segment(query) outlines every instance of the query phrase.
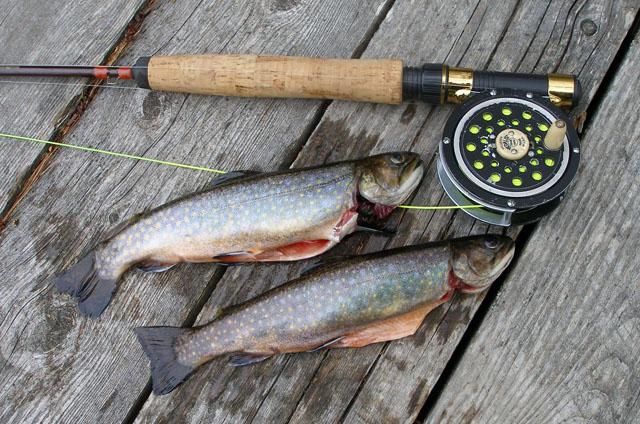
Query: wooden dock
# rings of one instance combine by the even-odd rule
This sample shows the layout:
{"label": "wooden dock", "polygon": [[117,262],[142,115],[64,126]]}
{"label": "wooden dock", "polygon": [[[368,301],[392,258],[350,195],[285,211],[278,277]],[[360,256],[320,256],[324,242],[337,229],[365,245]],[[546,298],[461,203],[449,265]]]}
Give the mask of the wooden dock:
{"label": "wooden dock", "polygon": [[[129,216],[210,185],[215,174],[2,138],[0,161],[0,423],[49,422],[377,423],[554,423],[561,422],[636,423],[640,421],[640,239],[639,106],[640,80],[639,7],[638,0],[422,1],[388,0],[273,0],[233,2],[150,0],[56,1],[6,0],[0,4],[0,63],[131,64],[140,56],[163,54],[242,53],[345,58],[397,58],[414,67],[430,61],[481,69],[578,75],[584,90],[583,99],[570,116],[580,122],[582,161],[576,179],[560,207],[536,225],[506,229],[484,225],[463,213],[451,211],[395,211],[396,237],[355,233],[332,251],[336,253],[366,252],[467,234],[505,233],[517,238],[518,252],[510,270],[487,292],[478,296],[460,295],[431,313],[413,337],[366,347],[277,356],[253,366],[230,368],[225,357],[211,361],[168,396],[151,395],[149,363],[131,329],[141,325],[191,325],[210,321],[220,308],[243,301],[298,275],[305,263],[248,266],[182,265],[156,276],[127,271],[112,304],[98,320],[78,313],[75,299],[56,291],[52,280]],[[318,100],[229,98],[95,87],[80,78],[69,85],[0,83],[0,132],[227,170],[250,169],[267,171],[318,164],[393,150],[418,151],[429,167],[412,205],[450,205],[436,177],[435,156],[445,121],[454,107],[413,104],[394,106]]]}

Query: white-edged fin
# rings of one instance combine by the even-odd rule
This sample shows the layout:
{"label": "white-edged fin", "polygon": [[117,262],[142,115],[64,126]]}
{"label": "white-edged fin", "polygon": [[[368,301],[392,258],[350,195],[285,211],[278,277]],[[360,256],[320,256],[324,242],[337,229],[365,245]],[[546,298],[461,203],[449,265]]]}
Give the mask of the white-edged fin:
{"label": "white-edged fin", "polygon": [[56,281],[56,287],[63,292],[79,298],[78,307],[80,311],[84,314],[94,318],[99,316],[110,302],[116,289],[118,279],[107,279],[100,277],[95,268],[95,254],[92,252],[81,260]]}
{"label": "white-edged fin", "polygon": [[150,260],[145,260],[147,261],[143,261],[136,265],[137,270],[144,273],[156,273],[165,271],[171,268],[177,264],[173,263],[166,263],[158,262]]}
{"label": "white-edged fin", "polygon": [[229,365],[236,367],[247,365],[260,362],[265,360],[271,356],[273,356],[268,354],[264,355],[247,352],[239,352],[233,355],[232,355],[230,360]]}
{"label": "white-edged fin", "polygon": [[340,337],[333,339],[307,351],[308,352],[314,352],[328,347],[337,342],[341,340],[345,336],[340,336]]}
{"label": "white-edged fin", "polygon": [[324,258],[313,261],[304,267],[300,274],[300,277],[307,276],[307,275],[316,271],[322,268],[345,260],[351,256],[332,256],[330,257]]}
{"label": "white-edged fin", "polygon": [[197,367],[183,364],[178,361],[175,343],[180,336],[192,330],[189,329],[172,327],[138,327],[133,330],[138,338],[144,351],[150,359],[152,375],[152,380],[153,392],[158,395],[169,393],[190,376]]}
{"label": "white-edged fin", "polygon": [[366,232],[370,232],[384,235],[388,236],[392,236],[396,234],[395,230],[391,230],[383,228],[375,228],[362,225],[358,224],[355,228],[355,231]]}
{"label": "white-edged fin", "polygon": [[244,170],[242,171],[234,171],[228,172],[217,177],[213,182],[210,188],[218,187],[232,182],[236,182],[241,180],[245,178],[261,174],[261,172],[255,171],[248,171]]}

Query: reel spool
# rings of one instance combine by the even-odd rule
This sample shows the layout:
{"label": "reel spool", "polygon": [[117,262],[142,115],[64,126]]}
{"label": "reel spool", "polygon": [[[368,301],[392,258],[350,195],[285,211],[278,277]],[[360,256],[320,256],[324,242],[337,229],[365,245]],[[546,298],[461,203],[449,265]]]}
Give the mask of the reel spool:
{"label": "reel spool", "polygon": [[474,96],[455,109],[446,123],[443,138],[440,143],[437,170],[442,186],[454,203],[460,206],[479,204],[482,208],[469,208],[464,211],[479,220],[499,226],[519,225],[535,222],[559,205],[578,168],[580,152],[579,139],[566,114],[543,98],[534,94],[511,90],[491,91]]}

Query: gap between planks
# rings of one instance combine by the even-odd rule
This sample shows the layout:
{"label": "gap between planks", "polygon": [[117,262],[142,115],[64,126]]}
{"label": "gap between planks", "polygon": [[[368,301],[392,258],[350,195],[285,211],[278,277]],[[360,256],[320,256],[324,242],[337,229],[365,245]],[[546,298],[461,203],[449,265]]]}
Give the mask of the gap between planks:
{"label": "gap between planks", "polygon": [[[331,104],[333,100],[325,100],[320,103],[317,111],[305,129],[302,135],[296,143],[291,155],[283,160],[281,167],[290,168],[301,153],[325,115],[326,111]],[[353,59],[357,59],[361,58],[373,37],[395,3],[395,0],[388,0],[383,5],[378,15],[371,25],[364,33],[362,41],[357,45],[351,57]],[[226,272],[226,267],[221,266],[214,276],[210,281],[196,304],[189,312],[187,317],[183,323],[182,327],[188,327],[192,326],[219,282]],[[144,388],[131,406],[127,414],[121,424],[133,424],[152,392],[151,378],[149,378]],[[150,0],[144,5],[149,7],[146,12],[152,7],[156,0]],[[324,359],[324,356],[316,370],[319,369]],[[274,385],[280,375],[280,373],[274,381]],[[306,390],[305,390],[300,398],[302,399]],[[315,371],[311,379],[315,376]]]}
{"label": "gap between planks", "polygon": [[[478,330],[504,282],[509,277],[511,270],[515,268],[520,258],[520,253],[529,240],[538,223],[525,225],[517,236],[516,254],[509,268],[492,286],[468,325],[460,341],[454,350],[448,362],[424,402],[414,424],[420,424],[425,421],[436,404],[446,385],[466,351],[473,336]],[[594,122],[591,117],[600,106],[605,94],[613,82],[624,59],[636,37],[640,34],[640,12],[638,12],[627,34],[623,40],[600,84],[587,108],[581,136],[588,133]]]}
{"label": "gap between planks", "polygon": [[[17,181],[11,197],[4,208],[0,213],[0,237],[10,220],[13,212],[21,201],[38,182],[47,171],[49,164],[59,150],[59,146],[45,145],[22,177]],[[102,83],[100,80],[90,79],[73,99],[68,103],[60,114],[55,128],[49,139],[56,142],[62,142],[71,129],[78,123],[87,108],[97,94]],[[145,18],[158,0],[147,0],[136,12],[119,39],[106,54],[100,65],[105,66],[113,65],[117,61],[132,42],[139,31]]]}

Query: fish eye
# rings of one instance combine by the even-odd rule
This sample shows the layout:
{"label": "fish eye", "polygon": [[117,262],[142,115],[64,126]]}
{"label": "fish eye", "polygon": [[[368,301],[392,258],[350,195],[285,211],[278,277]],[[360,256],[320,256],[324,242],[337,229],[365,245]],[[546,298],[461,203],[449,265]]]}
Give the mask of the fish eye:
{"label": "fish eye", "polygon": [[487,248],[491,249],[495,249],[499,245],[499,241],[497,237],[490,237],[486,239],[485,239],[484,243]]}
{"label": "fish eye", "polygon": [[392,163],[397,164],[401,164],[403,161],[403,155],[399,153],[395,153],[391,155],[390,159]]}

